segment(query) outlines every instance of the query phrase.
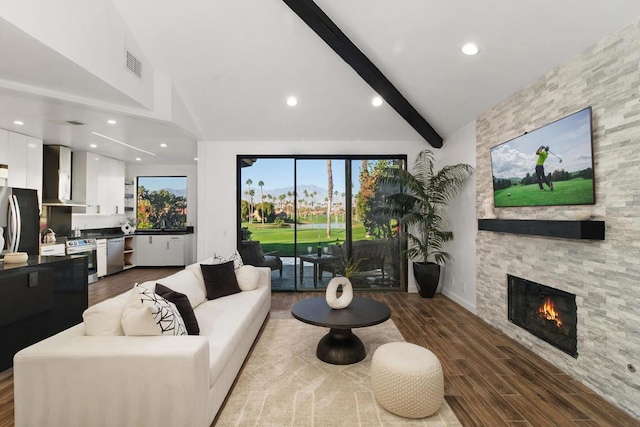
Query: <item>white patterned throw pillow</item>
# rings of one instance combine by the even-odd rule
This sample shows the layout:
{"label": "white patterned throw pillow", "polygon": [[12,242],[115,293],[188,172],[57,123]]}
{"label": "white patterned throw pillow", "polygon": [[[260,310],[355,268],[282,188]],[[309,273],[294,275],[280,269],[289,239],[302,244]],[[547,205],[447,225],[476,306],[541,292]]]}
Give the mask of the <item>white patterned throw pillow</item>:
{"label": "white patterned throw pillow", "polygon": [[176,306],[162,297],[136,283],[125,306],[121,322],[125,335],[134,336],[163,335],[187,335],[187,331],[183,320]]}
{"label": "white patterned throw pillow", "polygon": [[233,261],[234,265],[234,270],[237,270],[244,265],[242,258],[239,252],[236,249],[230,256],[224,257],[218,254],[213,253],[213,264],[222,264],[226,262]]}

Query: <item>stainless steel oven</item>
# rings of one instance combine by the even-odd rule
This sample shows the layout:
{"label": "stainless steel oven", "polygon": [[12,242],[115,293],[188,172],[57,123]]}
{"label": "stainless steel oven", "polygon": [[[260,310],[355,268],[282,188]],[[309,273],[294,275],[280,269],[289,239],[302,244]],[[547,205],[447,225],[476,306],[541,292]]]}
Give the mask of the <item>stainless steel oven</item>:
{"label": "stainless steel oven", "polygon": [[68,240],[66,243],[66,255],[86,255],[88,262],[88,283],[93,283],[98,280],[97,271],[97,244],[96,239],[90,238],[86,239],[82,239]]}

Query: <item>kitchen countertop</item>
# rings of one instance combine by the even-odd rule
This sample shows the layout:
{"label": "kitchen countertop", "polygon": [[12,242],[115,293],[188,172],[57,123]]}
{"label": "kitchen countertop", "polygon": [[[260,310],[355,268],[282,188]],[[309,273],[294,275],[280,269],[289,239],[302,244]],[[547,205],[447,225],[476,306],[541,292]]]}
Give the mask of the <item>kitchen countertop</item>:
{"label": "kitchen countertop", "polygon": [[152,230],[154,231],[148,230],[136,230],[134,234],[137,235],[180,235],[193,234],[193,230]]}
{"label": "kitchen countertop", "polygon": [[194,233],[194,227],[190,226],[185,229],[175,230],[166,229],[164,230],[137,230],[132,234],[125,235],[120,229],[119,227],[106,228],[102,229],[92,229],[82,230],[81,236],[77,237],[62,237],[57,239],[56,243],[63,243],[67,240],[86,239],[105,239],[120,238],[125,236],[144,235],[185,235]]}
{"label": "kitchen countertop", "polygon": [[27,262],[19,263],[6,263],[2,260],[0,263],[0,271],[4,271],[16,268],[27,267],[34,267],[44,265],[51,263],[77,258],[81,258],[86,255],[71,255],[69,256],[29,256]]}

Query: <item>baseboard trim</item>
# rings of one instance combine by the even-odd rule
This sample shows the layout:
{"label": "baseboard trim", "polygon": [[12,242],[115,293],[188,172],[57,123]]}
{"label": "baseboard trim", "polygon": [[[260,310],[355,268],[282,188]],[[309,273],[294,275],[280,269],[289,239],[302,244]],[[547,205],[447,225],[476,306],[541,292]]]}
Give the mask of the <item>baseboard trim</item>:
{"label": "baseboard trim", "polygon": [[476,305],[470,303],[456,294],[452,292],[445,288],[442,293],[444,295],[455,302],[475,315],[477,315]]}

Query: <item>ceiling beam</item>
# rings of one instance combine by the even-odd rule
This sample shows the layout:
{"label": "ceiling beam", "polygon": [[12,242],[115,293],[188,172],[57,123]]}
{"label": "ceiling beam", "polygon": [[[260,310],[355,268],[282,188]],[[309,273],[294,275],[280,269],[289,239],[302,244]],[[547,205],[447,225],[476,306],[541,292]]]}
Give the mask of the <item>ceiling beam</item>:
{"label": "ceiling beam", "polygon": [[443,139],[437,132],[418,112],[384,75],[366,56],[312,0],[282,0],[313,30],[348,64],[390,105],[428,142],[435,148],[441,148],[443,144]]}

